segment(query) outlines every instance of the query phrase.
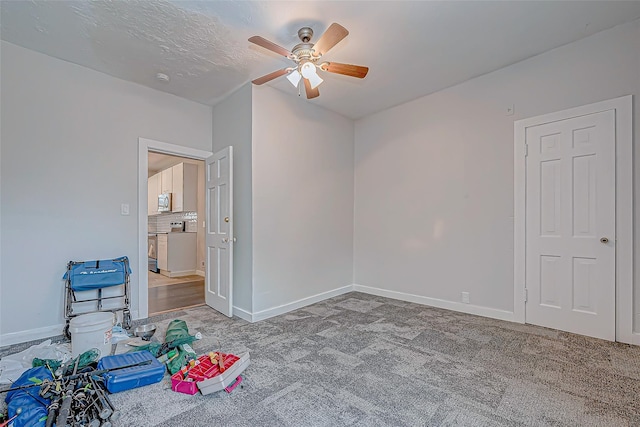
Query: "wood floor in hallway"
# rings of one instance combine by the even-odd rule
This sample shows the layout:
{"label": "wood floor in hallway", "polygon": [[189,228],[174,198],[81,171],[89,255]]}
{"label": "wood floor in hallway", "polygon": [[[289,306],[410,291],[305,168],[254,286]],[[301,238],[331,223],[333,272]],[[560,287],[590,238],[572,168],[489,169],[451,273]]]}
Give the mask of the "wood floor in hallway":
{"label": "wood floor in hallway", "polygon": [[163,275],[149,271],[148,273],[149,277],[148,281],[149,285],[149,316],[166,312],[205,304],[204,289],[204,277],[195,275],[172,278],[167,277]]}

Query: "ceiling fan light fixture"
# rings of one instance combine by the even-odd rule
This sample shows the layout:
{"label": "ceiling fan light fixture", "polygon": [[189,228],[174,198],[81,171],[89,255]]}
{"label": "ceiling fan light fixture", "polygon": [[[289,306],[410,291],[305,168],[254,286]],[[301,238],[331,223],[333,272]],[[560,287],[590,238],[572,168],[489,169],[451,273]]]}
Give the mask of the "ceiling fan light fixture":
{"label": "ceiling fan light fixture", "polygon": [[300,73],[295,68],[292,72],[287,75],[287,78],[294,87],[298,87],[298,85],[302,77]]}
{"label": "ceiling fan light fixture", "polygon": [[300,72],[304,78],[308,79],[311,85],[311,88],[314,89],[322,83],[323,79],[318,76],[315,64],[311,62],[306,62],[300,66]]}
{"label": "ceiling fan light fixture", "polygon": [[304,78],[310,79],[312,75],[317,75],[316,68],[314,64],[310,62],[304,62],[300,67],[300,72]]}
{"label": "ceiling fan light fixture", "polygon": [[318,87],[323,81],[324,80],[317,75],[318,74],[313,74],[312,76],[308,78],[309,81],[311,85],[311,88],[314,89]]}

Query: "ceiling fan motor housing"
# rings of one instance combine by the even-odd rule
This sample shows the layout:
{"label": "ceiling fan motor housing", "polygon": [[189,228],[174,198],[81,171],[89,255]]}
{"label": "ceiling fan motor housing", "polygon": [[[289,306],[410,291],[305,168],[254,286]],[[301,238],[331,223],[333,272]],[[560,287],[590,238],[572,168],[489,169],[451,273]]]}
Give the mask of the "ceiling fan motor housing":
{"label": "ceiling fan motor housing", "polygon": [[313,49],[314,44],[309,42],[313,35],[313,30],[308,27],[303,27],[298,31],[298,35],[302,43],[295,46],[292,50],[294,57],[293,59],[300,65],[303,62],[312,61],[312,62],[316,61],[319,57],[314,55],[315,51]]}
{"label": "ceiling fan motor housing", "polygon": [[314,55],[315,51],[313,49],[314,44],[310,43],[300,43],[293,48],[292,52],[294,56],[294,60],[299,63],[299,62],[307,60],[314,61],[320,57]]}
{"label": "ceiling fan motor housing", "polygon": [[298,35],[300,39],[303,43],[308,43],[311,39],[313,35],[313,31],[311,28],[307,27],[303,27],[298,31]]}

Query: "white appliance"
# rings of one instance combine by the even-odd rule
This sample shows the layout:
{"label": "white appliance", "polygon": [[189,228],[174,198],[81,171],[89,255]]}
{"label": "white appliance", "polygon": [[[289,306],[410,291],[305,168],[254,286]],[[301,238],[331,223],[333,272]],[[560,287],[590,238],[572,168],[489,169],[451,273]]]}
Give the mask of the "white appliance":
{"label": "white appliance", "polygon": [[171,202],[172,200],[171,193],[163,193],[158,196],[158,212],[171,212]]}
{"label": "white appliance", "polygon": [[160,272],[157,266],[157,234],[153,233],[148,233],[148,269],[153,272],[158,273]]}

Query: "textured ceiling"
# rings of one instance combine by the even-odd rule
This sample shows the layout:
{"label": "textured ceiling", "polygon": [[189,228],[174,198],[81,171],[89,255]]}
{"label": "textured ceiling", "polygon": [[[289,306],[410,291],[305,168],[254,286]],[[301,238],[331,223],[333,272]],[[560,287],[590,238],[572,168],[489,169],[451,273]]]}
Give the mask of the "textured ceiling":
{"label": "textured ceiling", "polygon": [[[326,60],[370,66],[369,76],[362,80],[322,72],[325,81],[319,88],[321,97],[311,100],[302,99],[352,118],[358,118],[442,89],[622,23],[640,18],[640,1],[626,2],[601,1],[537,2],[339,1],[128,1],[25,1],[0,1],[1,35],[3,40],[111,75],[212,106],[246,82],[292,63],[288,60],[248,42],[250,36],[259,35],[289,49],[299,42],[297,30],[308,25],[315,31],[314,42],[332,22],[339,22],[351,33],[325,56]],[[296,96],[298,92],[282,77],[268,84]],[[170,83],[158,81],[155,75],[160,72],[170,76]]]}

